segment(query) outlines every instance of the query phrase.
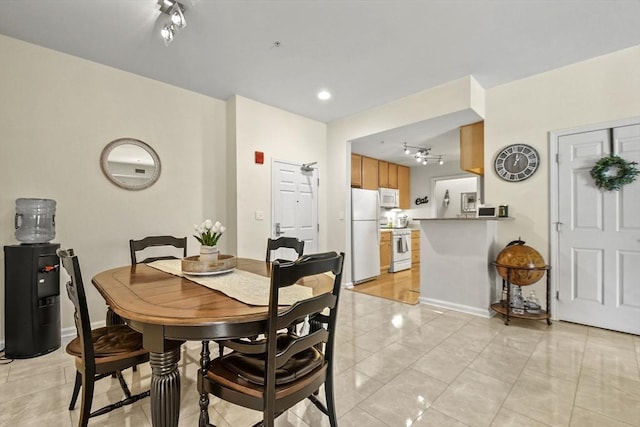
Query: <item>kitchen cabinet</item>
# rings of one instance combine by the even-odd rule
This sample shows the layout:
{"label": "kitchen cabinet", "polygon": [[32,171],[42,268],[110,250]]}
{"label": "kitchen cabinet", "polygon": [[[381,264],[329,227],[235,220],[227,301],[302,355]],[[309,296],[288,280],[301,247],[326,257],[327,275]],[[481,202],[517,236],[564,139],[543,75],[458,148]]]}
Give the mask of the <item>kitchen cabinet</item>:
{"label": "kitchen cabinet", "polygon": [[362,188],[362,155],[351,153],[351,187]]}
{"label": "kitchen cabinet", "polygon": [[378,163],[378,183],[379,187],[389,188],[389,163],[385,161],[379,160]]}
{"label": "kitchen cabinet", "polygon": [[400,198],[399,205],[400,209],[410,209],[410,168],[405,166],[397,165],[398,173],[397,172],[398,179],[398,186]]}
{"label": "kitchen cabinet", "polygon": [[393,163],[389,163],[388,166],[388,186],[389,188],[398,189],[398,165]]}
{"label": "kitchen cabinet", "polygon": [[420,262],[420,230],[412,230],[411,235],[411,243],[412,263],[412,267],[418,266]]}
{"label": "kitchen cabinet", "polygon": [[460,169],[482,176],[484,175],[484,121],[460,127]]}
{"label": "kitchen cabinet", "polygon": [[380,232],[380,273],[387,273],[391,265],[391,234],[392,234],[390,230]]}
{"label": "kitchen cabinet", "polygon": [[410,183],[410,168],[393,163],[369,157],[354,153],[351,153],[351,187],[364,189],[377,190],[381,187],[387,188],[400,189],[400,208],[410,209]]}
{"label": "kitchen cabinet", "polygon": [[374,190],[378,190],[379,187],[378,182],[378,160],[366,156],[362,156],[362,184],[361,188],[365,189]]}

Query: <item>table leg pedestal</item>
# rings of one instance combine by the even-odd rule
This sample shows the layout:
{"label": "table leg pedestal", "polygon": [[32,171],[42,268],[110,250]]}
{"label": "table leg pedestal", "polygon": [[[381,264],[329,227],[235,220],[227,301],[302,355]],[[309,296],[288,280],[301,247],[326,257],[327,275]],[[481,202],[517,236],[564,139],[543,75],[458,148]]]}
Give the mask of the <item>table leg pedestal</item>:
{"label": "table leg pedestal", "polygon": [[180,359],[180,347],[177,348],[161,353],[150,352],[150,364],[152,373],[150,401],[151,405],[152,425],[155,427],[178,427],[180,403],[180,378],[178,368],[178,363]]}

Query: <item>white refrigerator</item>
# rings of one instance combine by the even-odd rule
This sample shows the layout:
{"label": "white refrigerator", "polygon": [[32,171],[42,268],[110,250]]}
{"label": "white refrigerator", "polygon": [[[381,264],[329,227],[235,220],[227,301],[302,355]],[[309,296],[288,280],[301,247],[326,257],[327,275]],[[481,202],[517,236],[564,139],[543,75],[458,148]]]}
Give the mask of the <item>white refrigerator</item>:
{"label": "white refrigerator", "polygon": [[380,268],[379,241],[380,235],[378,215],[379,215],[379,192],[374,190],[352,189],[351,205],[352,221],[351,235],[352,241],[352,281],[354,285],[374,278],[380,275]]}

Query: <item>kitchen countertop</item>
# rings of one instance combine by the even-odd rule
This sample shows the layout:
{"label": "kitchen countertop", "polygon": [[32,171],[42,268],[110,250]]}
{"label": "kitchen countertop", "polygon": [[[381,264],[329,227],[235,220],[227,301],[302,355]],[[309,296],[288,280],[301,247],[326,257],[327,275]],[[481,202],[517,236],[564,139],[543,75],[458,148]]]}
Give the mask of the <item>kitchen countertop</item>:
{"label": "kitchen countertop", "polygon": [[451,217],[447,218],[414,218],[413,221],[444,221],[442,220],[449,221],[447,220],[454,221],[501,221],[513,219],[512,217],[479,217],[481,218],[475,217]]}

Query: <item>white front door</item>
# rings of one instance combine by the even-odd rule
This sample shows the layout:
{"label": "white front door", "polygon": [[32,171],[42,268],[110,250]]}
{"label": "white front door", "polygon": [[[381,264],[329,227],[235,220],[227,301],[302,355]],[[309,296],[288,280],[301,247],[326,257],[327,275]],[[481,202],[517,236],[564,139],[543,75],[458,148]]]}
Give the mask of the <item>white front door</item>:
{"label": "white front door", "polygon": [[618,191],[607,191],[597,188],[589,172],[599,159],[610,154],[618,155],[628,161],[640,162],[640,123],[628,126],[563,135],[558,138],[558,237],[558,275],[558,319],[631,333],[640,334],[640,179]]}
{"label": "white front door", "polygon": [[[304,253],[318,253],[318,236],[319,232],[318,219],[318,172],[317,168],[307,171],[303,170],[300,164],[278,161],[273,160],[272,165],[272,215],[271,238],[274,239],[281,236],[295,237],[305,242]],[[296,255],[292,249],[281,249],[273,253],[271,258],[295,259]]]}

